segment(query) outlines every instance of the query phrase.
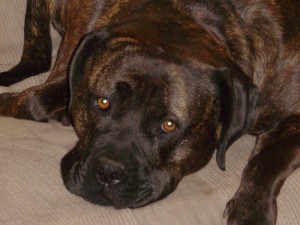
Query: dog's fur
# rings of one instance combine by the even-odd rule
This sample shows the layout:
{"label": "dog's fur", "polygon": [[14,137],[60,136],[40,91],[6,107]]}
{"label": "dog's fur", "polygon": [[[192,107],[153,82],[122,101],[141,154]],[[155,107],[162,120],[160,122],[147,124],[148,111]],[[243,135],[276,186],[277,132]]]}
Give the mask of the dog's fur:
{"label": "dog's fur", "polygon": [[[63,37],[56,63],[46,83],[26,90],[18,94],[6,93],[0,96],[0,115],[39,121],[57,119],[67,126],[71,121],[79,138],[77,145],[62,160],[61,169],[64,182],[69,191],[97,204],[112,205],[117,208],[139,207],[162,198],[174,190],[183,176],[197,171],[207,164],[217,148],[217,161],[220,168],[225,170],[225,154],[228,147],[243,134],[249,133],[259,137],[250,160],[244,171],[240,187],[225,209],[229,225],[260,224],[276,224],[276,198],[285,180],[300,164],[300,5],[298,0],[152,0],[50,0],[46,1],[28,0],[25,22],[25,43],[21,62],[11,70],[0,74],[0,85],[9,85],[25,78],[48,70],[51,63],[51,42],[49,28],[50,22]],[[166,121],[170,121],[177,126],[171,133],[160,127]],[[98,100],[103,98],[109,100],[110,107],[99,109]]]}

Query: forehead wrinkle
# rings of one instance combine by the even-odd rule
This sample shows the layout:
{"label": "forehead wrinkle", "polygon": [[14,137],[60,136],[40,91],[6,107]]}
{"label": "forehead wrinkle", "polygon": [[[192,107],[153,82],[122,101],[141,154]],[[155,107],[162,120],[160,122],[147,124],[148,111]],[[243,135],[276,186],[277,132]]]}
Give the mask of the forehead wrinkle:
{"label": "forehead wrinkle", "polygon": [[98,61],[93,62],[92,69],[90,72],[93,76],[89,76],[89,81],[88,86],[89,84],[90,89],[96,92],[100,90],[105,94],[106,93],[110,93],[114,87],[115,75],[115,70],[117,66],[116,64],[120,61],[120,54],[104,54],[101,59],[100,62]]}
{"label": "forehead wrinkle", "polygon": [[140,63],[143,61],[138,61],[136,57],[134,58],[131,55],[139,48],[134,46],[128,46],[124,48],[126,49],[122,49],[111,51],[107,51],[101,56],[100,60],[93,61],[91,74],[94,74],[94,76],[90,76],[89,85],[90,88],[95,91],[101,90],[103,92],[109,94],[115,87],[115,82],[130,82],[130,80],[126,73],[126,72],[130,67],[132,59],[135,59]]}
{"label": "forehead wrinkle", "polygon": [[188,94],[187,90],[188,90],[187,84],[185,80],[185,76],[186,71],[180,71],[183,70],[174,65],[171,65],[167,70],[169,77],[170,84],[169,89],[169,96],[166,103],[169,108],[169,110],[177,116],[181,121],[185,121],[188,116]]}
{"label": "forehead wrinkle", "polygon": [[[123,81],[134,86],[132,79],[136,76],[142,76],[149,75],[149,78],[153,77],[158,83],[166,83],[160,79],[162,75],[167,78],[168,85],[166,89],[166,95],[162,96],[164,103],[168,109],[170,115],[174,114],[180,121],[185,121],[188,116],[188,104],[189,100],[188,91],[191,87],[189,87],[186,80],[190,73],[187,69],[173,63],[167,62],[161,59],[145,57],[145,56],[138,54],[126,54],[122,51],[118,51],[113,54],[108,53],[103,55],[100,62],[94,62],[92,74],[99,74],[88,81],[90,86],[95,92],[101,90],[102,94],[110,95],[117,82],[121,82]],[[145,82],[149,81],[147,78]]]}

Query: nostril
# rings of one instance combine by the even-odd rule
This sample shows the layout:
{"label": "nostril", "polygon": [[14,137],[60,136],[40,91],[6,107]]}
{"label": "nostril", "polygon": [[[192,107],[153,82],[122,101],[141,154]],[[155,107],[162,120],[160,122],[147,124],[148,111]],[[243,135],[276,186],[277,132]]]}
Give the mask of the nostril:
{"label": "nostril", "polygon": [[119,183],[124,180],[122,174],[122,172],[118,171],[119,172],[114,172],[109,175],[109,179],[108,183],[111,185],[114,185]]}
{"label": "nostril", "polygon": [[104,168],[100,168],[96,173],[96,180],[100,183],[105,183],[106,180],[105,175],[105,169]]}
{"label": "nostril", "polygon": [[124,168],[122,168],[117,171],[112,172],[110,175],[110,180],[114,182],[115,183],[119,183],[119,182],[124,180],[126,177],[126,173]]}
{"label": "nostril", "polygon": [[118,179],[118,175],[117,172],[114,172],[110,174],[110,179],[112,180],[114,180]]}
{"label": "nostril", "polygon": [[105,158],[101,158],[99,161],[99,166],[97,170],[96,171],[96,181],[105,186],[114,185],[126,179],[127,175],[126,170],[124,165],[118,162]]}
{"label": "nostril", "polygon": [[100,169],[96,174],[96,180],[100,183],[106,186],[113,185],[119,183],[125,179],[126,175],[126,172],[125,174],[124,170],[115,171],[110,173],[105,171],[106,170]]}

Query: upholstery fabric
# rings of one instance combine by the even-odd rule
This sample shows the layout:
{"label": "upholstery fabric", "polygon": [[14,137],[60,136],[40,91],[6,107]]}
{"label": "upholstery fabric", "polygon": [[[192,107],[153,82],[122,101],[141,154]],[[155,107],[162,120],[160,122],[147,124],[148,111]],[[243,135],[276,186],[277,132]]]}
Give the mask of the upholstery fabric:
{"label": "upholstery fabric", "polygon": [[[72,127],[65,127],[54,121],[43,123],[0,117],[0,225],[93,225],[97,224],[102,225],[223,225],[225,221],[222,216],[226,203],[233,195],[239,184],[242,171],[250,154],[255,142],[255,138],[250,136],[244,136],[233,145],[228,151],[226,164],[227,168],[226,172],[219,171],[214,158],[204,169],[183,179],[176,191],[163,200],[142,208],[117,210],[111,207],[97,206],[87,202],[78,197],[71,194],[64,188],[60,173],[60,159],[75,145],[77,138],[74,133]],[[26,5],[26,0],[1,0],[0,7],[0,71],[4,71],[17,64],[22,54],[24,17]],[[300,220],[300,213],[299,209],[300,201],[300,171],[298,170],[289,178],[283,188],[278,201],[278,225],[298,225]],[[0,92],[18,92],[30,86],[37,85],[45,81],[49,73],[30,78],[10,87],[0,87]],[[61,38],[53,30],[53,58],[55,58]]]}

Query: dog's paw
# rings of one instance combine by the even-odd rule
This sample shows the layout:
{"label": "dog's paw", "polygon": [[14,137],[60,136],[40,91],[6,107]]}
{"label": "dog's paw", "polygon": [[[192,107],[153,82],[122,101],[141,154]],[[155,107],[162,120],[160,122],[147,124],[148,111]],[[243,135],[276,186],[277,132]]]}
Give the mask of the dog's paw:
{"label": "dog's paw", "polygon": [[[18,94],[16,93],[1,93],[0,96],[0,116],[14,116],[13,110],[13,106],[16,101],[18,97]],[[0,90],[2,90],[1,88]]]}
{"label": "dog's paw", "polygon": [[224,217],[227,217],[227,225],[276,225],[276,216],[277,210],[276,199],[268,196],[262,192],[257,191],[252,193],[248,192],[237,192],[234,197],[234,198],[229,201],[224,212]]}
{"label": "dog's paw", "polygon": [[5,100],[16,98],[18,95],[18,93],[11,93],[3,92],[5,93],[1,93],[0,96],[0,101],[7,101]]}

